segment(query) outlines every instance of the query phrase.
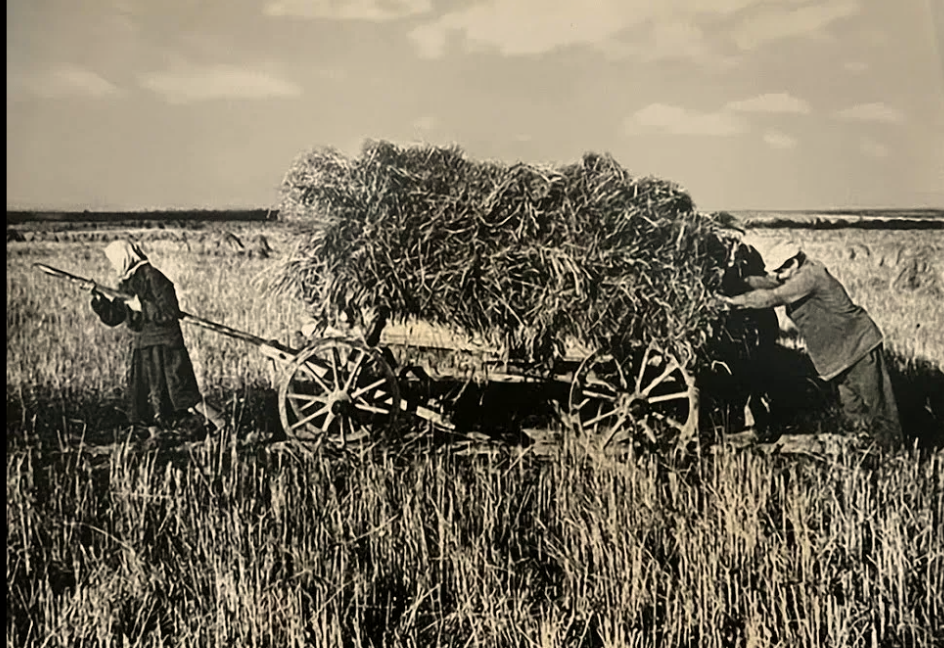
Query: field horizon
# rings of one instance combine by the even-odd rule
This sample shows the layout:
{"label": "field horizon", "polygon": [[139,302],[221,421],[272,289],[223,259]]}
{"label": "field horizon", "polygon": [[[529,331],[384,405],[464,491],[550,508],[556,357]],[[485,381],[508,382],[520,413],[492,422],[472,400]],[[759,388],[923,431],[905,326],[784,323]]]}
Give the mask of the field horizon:
{"label": "field horizon", "polygon": [[[79,209],[7,209],[7,226],[35,222],[105,221],[178,220],[212,220],[259,221],[278,220],[279,210],[278,205],[268,206],[249,206],[242,208],[223,208],[209,207],[114,209],[101,210]],[[710,213],[728,212],[741,221],[766,221],[782,218],[800,223],[817,218],[841,218],[855,217],[867,219],[905,219],[944,220],[944,207],[919,207],[899,208],[881,207],[859,208],[832,207],[811,209],[725,209],[711,210]]]}

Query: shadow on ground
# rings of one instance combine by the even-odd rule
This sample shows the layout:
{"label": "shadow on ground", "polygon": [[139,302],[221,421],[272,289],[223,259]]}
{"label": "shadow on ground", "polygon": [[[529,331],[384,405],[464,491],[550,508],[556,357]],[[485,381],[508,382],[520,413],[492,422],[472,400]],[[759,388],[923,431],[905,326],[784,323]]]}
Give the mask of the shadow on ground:
{"label": "shadow on ground", "polygon": [[[754,403],[763,395],[768,407],[751,409],[757,421],[762,422],[765,409],[770,412],[768,422],[773,434],[810,434],[835,432],[840,424],[838,396],[834,387],[818,378],[811,362],[806,354],[798,350],[778,345],[768,354],[752,363],[733,364],[732,371],[718,367],[699,376],[703,425],[715,430],[738,431],[746,426],[744,411],[749,394]],[[886,349],[886,357],[906,442],[927,449],[944,447],[944,371],[928,360],[907,358]]]}
{"label": "shadow on ground", "polygon": [[[37,389],[25,394],[7,394],[7,449],[13,449],[28,445],[49,448],[74,448],[80,445],[91,446],[105,446],[140,441],[148,437],[147,429],[135,429],[128,421],[121,396],[50,389]],[[254,436],[268,438],[280,429],[276,394],[269,386],[260,386],[239,389],[236,393],[227,394],[219,391],[208,395],[209,401],[221,411],[238,437]],[[202,439],[213,432],[213,427],[200,415],[182,412],[171,423],[166,431],[181,441]]]}
{"label": "shadow on ground", "polygon": [[[811,434],[837,431],[837,397],[831,386],[817,378],[808,357],[798,350],[778,346],[766,357],[752,364],[717,366],[697,377],[701,395],[701,427],[706,436],[745,429],[745,404],[749,395],[755,405],[763,393],[768,407],[756,408],[758,421],[769,411],[769,424],[775,434]],[[127,423],[120,397],[46,390],[23,395],[7,393],[7,448],[38,443],[45,447],[74,447],[80,444],[105,446],[125,442],[136,434]],[[451,419],[459,433],[478,432],[505,443],[528,443],[521,429],[560,426],[560,411],[566,407],[568,389],[566,384],[463,384],[455,382],[433,384],[434,396],[447,400]],[[909,445],[916,442],[920,448],[944,448],[944,371],[928,361],[905,358],[892,352],[885,352],[902,422]],[[277,394],[267,385],[243,388],[234,393],[217,392],[209,395],[212,402],[223,410],[238,438],[254,437],[264,440],[280,436]],[[186,414],[174,425],[183,439],[198,439],[210,432],[201,417]],[[401,435],[422,430],[423,422],[405,414],[393,434]],[[417,395],[404,391],[403,396],[416,399]]]}
{"label": "shadow on ground", "polygon": [[893,352],[887,352],[889,371],[898,405],[903,428],[912,441],[917,441],[920,448],[944,448],[944,370],[933,363],[923,359],[909,359]]}

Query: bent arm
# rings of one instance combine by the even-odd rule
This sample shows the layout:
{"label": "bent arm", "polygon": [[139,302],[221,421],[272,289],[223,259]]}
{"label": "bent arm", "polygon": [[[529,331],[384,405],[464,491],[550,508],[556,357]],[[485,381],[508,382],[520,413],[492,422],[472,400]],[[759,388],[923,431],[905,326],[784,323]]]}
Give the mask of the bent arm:
{"label": "bent arm", "polygon": [[815,288],[813,275],[803,272],[772,288],[761,288],[727,299],[728,304],[737,307],[752,309],[762,309],[791,304],[811,294]]}
{"label": "bent arm", "polygon": [[728,298],[726,302],[735,307],[750,309],[764,309],[786,304],[790,302],[783,301],[778,293],[778,289],[761,289],[750,291],[734,297]]}
{"label": "bent arm", "polygon": [[780,285],[779,281],[772,275],[757,275],[755,276],[748,276],[744,278],[744,282],[753,290],[766,289],[773,289],[779,287]]}
{"label": "bent arm", "polygon": [[156,273],[150,277],[152,299],[142,301],[142,307],[147,319],[161,325],[166,324],[179,318],[180,312],[177,296],[172,282],[162,275]]}
{"label": "bent arm", "polygon": [[94,293],[91,304],[93,310],[104,324],[111,327],[117,326],[125,321],[128,317],[128,309],[124,301],[120,300],[112,300],[98,293]]}

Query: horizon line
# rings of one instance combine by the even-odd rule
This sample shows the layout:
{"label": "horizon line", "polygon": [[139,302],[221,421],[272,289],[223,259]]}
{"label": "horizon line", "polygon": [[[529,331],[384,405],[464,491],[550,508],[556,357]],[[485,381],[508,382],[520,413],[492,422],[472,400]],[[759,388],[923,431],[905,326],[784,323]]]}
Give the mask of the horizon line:
{"label": "horizon line", "polygon": [[[202,211],[207,212],[246,211],[279,211],[279,205],[272,206],[227,206],[217,207],[201,206],[179,207],[153,207],[99,208],[77,207],[31,207],[7,206],[6,213],[14,213],[18,212],[35,213],[47,212],[52,213],[79,214],[89,213],[100,214],[135,213],[161,212],[165,213]],[[870,211],[944,211],[944,206],[917,205],[908,207],[896,206],[859,206],[792,208],[753,208],[749,207],[739,208],[698,209],[694,211],[715,213],[722,212],[755,212],[788,213]]]}

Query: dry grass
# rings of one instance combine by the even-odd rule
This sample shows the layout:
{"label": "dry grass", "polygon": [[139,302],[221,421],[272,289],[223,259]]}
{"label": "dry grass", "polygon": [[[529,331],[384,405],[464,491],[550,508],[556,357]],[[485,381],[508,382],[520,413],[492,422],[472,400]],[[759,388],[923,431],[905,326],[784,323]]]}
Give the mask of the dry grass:
{"label": "dry grass", "polygon": [[940,454],[922,461],[908,454],[877,466],[848,455],[825,461],[765,458],[746,453],[718,457],[688,472],[669,469],[653,457],[622,465],[597,465],[568,452],[552,463],[428,455],[404,461],[386,453],[341,462],[318,456],[300,460],[278,453],[236,454],[234,439],[223,437],[177,458],[117,450],[97,467],[79,453],[41,457],[29,452],[10,453],[7,461],[8,593],[7,641],[10,645],[255,646],[575,646],[854,646],[922,646],[944,638],[938,625],[944,591],[944,512],[940,495],[944,473]]}
{"label": "dry grass", "polygon": [[[929,646],[944,640],[944,456],[940,450],[878,458],[846,451],[826,457],[780,458],[745,452],[706,457],[693,466],[668,466],[655,456],[619,464],[598,464],[571,447],[551,460],[513,453],[484,457],[374,449],[352,457],[309,456],[244,444],[245,428],[199,445],[146,453],[132,446],[83,447],[103,423],[82,408],[91,401],[117,402],[124,376],[121,332],[99,325],[88,307],[87,296],[28,269],[33,260],[103,279],[109,275],[99,251],[80,244],[10,242],[7,265],[7,406],[21,415],[8,419],[7,488],[7,644],[23,646],[692,646]],[[286,336],[304,316],[300,305],[267,300],[250,280],[268,267],[260,258],[190,254],[170,240],[152,246],[153,261],[177,281],[185,310],[266,337]],[[807,243],[875,317],[893,345],[914,360],[944,365],[940,303],[924,294],[887,291],[895,270],[873,261],[884,249],[913,243],[904,232],[842,242],[867,244],[872,254],[846,259],[838,242],[817,231]],[[234,419],[240,411],[231,396],[265,389],[268,366],[250,347],[195,328],[185,332],[203,389],[226,402]]]}

